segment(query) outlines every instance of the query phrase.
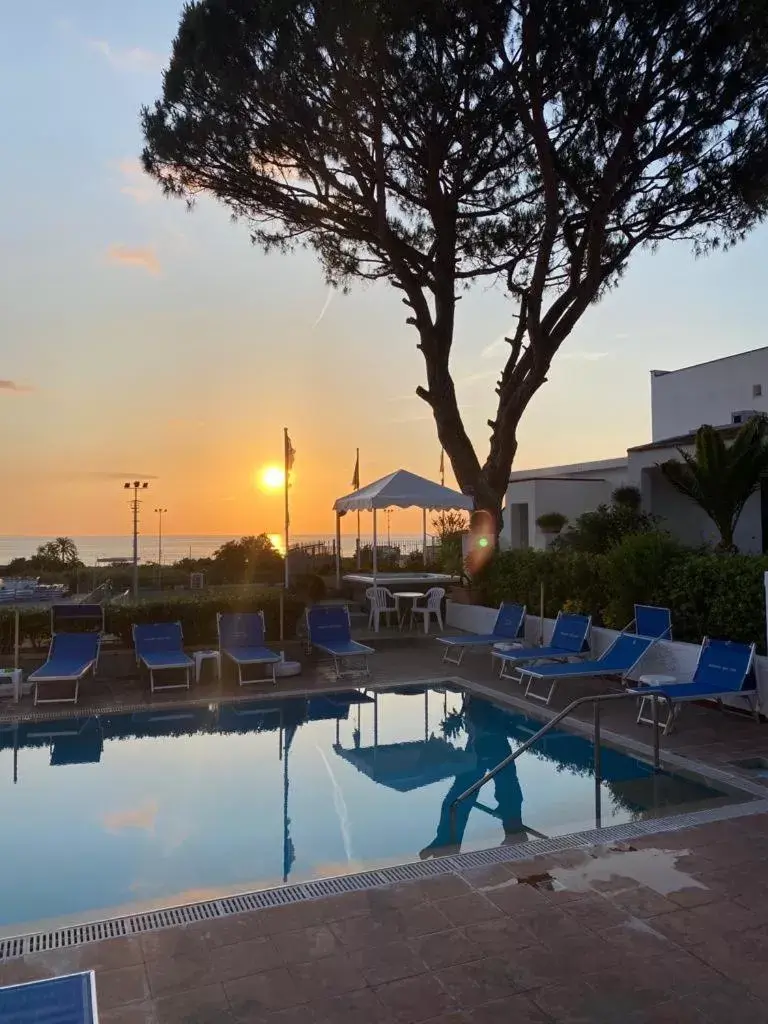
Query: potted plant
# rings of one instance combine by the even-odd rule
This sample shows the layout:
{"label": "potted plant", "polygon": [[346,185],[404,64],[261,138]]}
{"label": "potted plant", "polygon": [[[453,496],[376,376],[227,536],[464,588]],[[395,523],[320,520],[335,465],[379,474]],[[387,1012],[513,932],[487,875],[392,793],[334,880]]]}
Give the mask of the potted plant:
{"label": "potted plant", "polygon": [[536,520],[536,524],[540,531],[546,535],[559,535],[568,521],[567,517],[561,513],[557,512],[550,512],[541,514]]}

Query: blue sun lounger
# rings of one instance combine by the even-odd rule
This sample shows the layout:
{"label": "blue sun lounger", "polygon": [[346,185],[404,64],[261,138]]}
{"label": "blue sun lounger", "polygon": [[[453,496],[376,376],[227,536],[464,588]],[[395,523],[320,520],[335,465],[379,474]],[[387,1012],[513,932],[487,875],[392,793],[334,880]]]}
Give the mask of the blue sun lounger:
{"label": "blue sun lounger", "polygon": [[[29,676],[29,681],[34,683],[34,704],[47,703],[68,702],[77,703],[80,681],[89,671],[95,673],[98,660],[100,637],[98,633],[78,632],[80,633],[57,633],[52,637],[46,662]],[[74,684],[74,696],[62,698],[43,698],[39,696],[40,684],[70,682]]]}
{"label": "blue sun lounger", "polygon": [[276,665],[281,662],[280,656],[265,646],[265,627],[263,611],[252,613],[217,613],[217,624],[220,655],[229,659],[237,668],[238,682],[241,686],[262,680],[257,678],[243,679],[243,668],[252,665],[264,665],[271,676],[272,682],[276,684]]}
{"label": "blue sun lounger", "polygon": [[[443,644],[445,648],[442,660],[451,664],[460,665],[467,647],[487,647],[499,643],[515,641],[521,634],[526,613],[526,606],[505,602],[500,605],[494,625],[490,634],[472,634],[437,637],[437,642]],[[450,656],[455,653],[456,657]]]}
{"label": "blue sun lounger", "polygon": [[551,661],[565,661],[570,659],[584,657],[588,652],[587,640],[591,626],[591,616],[559,612],[555,624],[551,639],[546,646],[523,647],[506,652],[494,650],[492,655],[501,661],[499,677],[519,681],[519,664],[526,662]]}
{"label": "blue sun lounger", "polygon": [[[630,674],[653,644],[656,639],[628,633],[620,633],[599,658],[594,660],[552,665],[538,665],[521,667],[518,671],[518,677],[521,683],[526,683],[525,696],[549,704],[559,681],[604,676],[620,676],[623,680]],[[549,682],[549,688],[546,694],[537,693],[534,688],[537,682]]]}
{"label": "blue sun lounger", "polygon": [[30,982],[0,988],[0,1024],[81,1024],[98,1024],[97,1000],[94,971],[89,971],[40,981]]}
{"label": "blue sun lounger", "polygon": [[345,605],[320,605],[308,609],[306,616],[309,645],[332,656],[337,680],[342,675],[341,664],[348,660],[362,660],[362,668],[357,670],[370,675],[368,656],[375,653],[374,649],[352,640],[349,612]]}
{"label": "blue sun lounger", "polygon": [[758,694],[753,669],[756,645],[704,638],[695,669],[691,680],[661,685],[642,685],[627,691],[641,698],[637,719],[637,724],[653,724],[651,701],[655,698],[662,698],[668,709],[667,719],[664,723],[664,736],[670,733],[683,703],[701,700],[715,700],[721,703],[724,698],[739,698],[744,700],[751,711],[757,716]]}
{"label": "blue sun lounger", "polygon": [[[133,636],[137,663],[149,670],[151,691],[181,688],[190,689],[190,672],[194,664],[191,658],[184,653],[182,631],[180,622],[169,623],[149,623],[133,625]],[[156,685],[154,677],[156,672],[168,672],[183,672],[185,681]]]}
{"label": "blue sun lounger", "polygon": [[672,639],[671,609],[656,606],[634,604],[634,618],[631,624],[625,628],[624,633],[633,633],[640,636],[668,640]]}

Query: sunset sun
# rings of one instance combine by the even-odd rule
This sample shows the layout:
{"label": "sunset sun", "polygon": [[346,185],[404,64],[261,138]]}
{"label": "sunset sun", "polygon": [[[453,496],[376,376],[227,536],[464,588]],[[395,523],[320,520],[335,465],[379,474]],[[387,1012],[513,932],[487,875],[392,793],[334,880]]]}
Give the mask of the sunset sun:
{"label": "sunset sun", "polygon": [[274,465],[268,465],[261,468],[258,472],[257,476],[259,485],[261,489],[268,492],[279,490],[284,486],[285,476],[284,471],[281,467]]}

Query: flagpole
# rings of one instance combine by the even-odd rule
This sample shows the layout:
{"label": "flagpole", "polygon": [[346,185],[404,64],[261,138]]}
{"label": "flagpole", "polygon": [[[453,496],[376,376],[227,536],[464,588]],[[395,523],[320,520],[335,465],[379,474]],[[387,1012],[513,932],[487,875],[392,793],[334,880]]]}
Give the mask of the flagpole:
{"label": "flagpole", "polygon": [[[361,544],[360,521],[360,511],[358,508],[357,513],[357,526],[356,549],[356,568],[359,573],[361,567]],[[359,447],[356,451],[355,478],[353,485],[355,490],[359,490],[360,485],[359,470]]]}
{"label": "flagpole", "polygon": [[445,486],[445,477],[444,454],[444,450],[442,447],[441,449],[440,468],[441,486]]}
{"label": "flagpole", "polygon": [[290,581],[289,570],[289,473],[290,469],[289,464],[289,440],[287,428],[284,428],[284,536],[285,550],[284,573],[284,584],[287,590]]}

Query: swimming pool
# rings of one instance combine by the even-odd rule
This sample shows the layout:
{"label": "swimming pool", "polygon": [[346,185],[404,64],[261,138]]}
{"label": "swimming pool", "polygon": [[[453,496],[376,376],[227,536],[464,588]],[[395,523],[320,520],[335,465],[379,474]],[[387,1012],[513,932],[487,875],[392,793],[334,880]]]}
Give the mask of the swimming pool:
{"label": "swimming pool", "polygon": [[[0,873],[0,934],[15,934],[41,924],[94,921],[115,914],[182,903],[452,852],[487,848],[596,827],[592,743],[582,736],[554,731],[480,791],[479,799],[462,803],[452,846],[448,811],[451,801],[542,724],[453,686],[412,686],[377,693],[354,690],[323,696],[225,703],[0,726],[0,807],[2,866]],[[666,774],[654,776],[648,764],[606,747],[602,754],[601,819],[603,826],[729,802],[734,798],[698,782]]]}

